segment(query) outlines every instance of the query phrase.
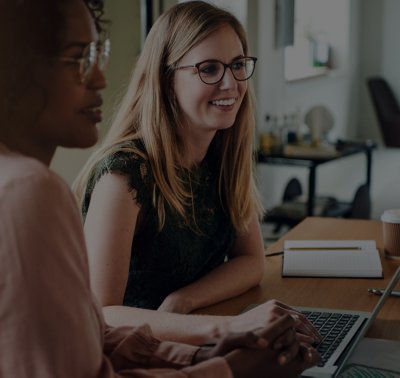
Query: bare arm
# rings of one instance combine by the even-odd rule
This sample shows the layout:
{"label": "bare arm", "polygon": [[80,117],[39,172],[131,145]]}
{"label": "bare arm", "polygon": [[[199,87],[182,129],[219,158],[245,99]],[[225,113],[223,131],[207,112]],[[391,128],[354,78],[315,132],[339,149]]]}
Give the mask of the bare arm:
{"label": "bare arm", "polygon": [[148,323],[157,337],[166,340],[179,341],[193,344],[204,343],[216,334],[220,334],[227,329],[226,318],[222,317],[205,317],[198,315],[187,316],[174,313],[164,313],[157,311],[123,306],[123,299],[127,281],[132,241],[139,209],[128,190],[128,186],[124,177],[116,174],[107,174],[100,179],[93,192],[90,205],[85,224],[85,233],[88,249],[90,273],[92,289],[103,307],[106,322],[113,326],[139,326]]}
{"label": "bare arm", "polygon": [[[140,208],[133,199],[124,176],[116,174],[105,174],[97,183],[92,194],[91,201],[85,224],[85,233],[88,249],[91,283],[92,289],[102,306],[107,306],[105,313],[110,324],[132,324],[130,319],[134,317],[141,323],[152,317],[160,329],[169,329],[169,323],[174,323],[176,319],[168,320],[163,324],[158,322],[158,318],[165,318],[165,316],[137,309],[123,308],[122,304],[128,276],[131,248],[135,228]],[[262,240],[258,223],[255,216],[247,233],[238,237],[232,251],[232,257],[228,263],[222,265],[205,277],[194,283],[170,295],[162,304],[161,309],[173,312],[189,312],[196,308],[202,307],[239,294],[259,283],[263,272]],[[193,322],[183,324],[183,330],[192,328]],[[196,302],[190,303],[195,296]],[[182,303],[184,308],[178,307]]]}
{"label": "bare arm", "polygon": [[124,176],[116,174],[106,174],[100,178],[93,191],[86,219],[84,228],[88,251],[91,285],[93,291],[102,306],[117,305],[122,305],[128,277],[132,242],[137,219],[140,208],[132,198],[132,194],[128,190],[128,185]]}
{"label": "bare arm", "polygon": [[[127,283],[132,241],[140,208],[129,193],[125,177],[117,174],[105,174],[95,186],[85,224],[85,234],[88,248],[91,282],[93,291],[103,306],[121,305]],[[259,283],[263,274],[263,246],[259,224],[255,214],[247,232],[238,236],[230,255],[231,259],[197,281],[169,295],[160,306],[160,310],[173,312],[184,313],[221,301],[242,293]]]}
{"label": "bare arm", "polygon": [[264,271],[264,266],[263,245],[260,226],[255,214],[249,225],[248,231],[238,236],[229,257],[228,261],[197,281],[170,294],[164,301],[159,308],[159,310],[183,313],[187,313],[199,308],[207,306],[240,294],[259,284],[262,278]]}
{"label": "bare arm", "polygon": [[268,326],[277,319],[286,314],[291,314],[298,317],[296,328],[301,330],[304,335],[303,340],[311,344],[320,341],[319,335],[303,316],[292,308],[280,302],[271,300],[258,306],[247,312],[235,316],[231,316],[180,314],[120,306],[108,306],[103,308],[103,310],[107,323],[114,326],[121,326],[125,325],[138,326],[145,324],[149,324],[154,334],[160,339],[186,343],[195,345],[199,345],[213,342],[221,336],[229,332],[246,332],[254,329]]}
{"label": "bare arm", "polygon": [[[139,208],[133,199],[124,177],[116,174],[107,174],[100,179],[96,186],[92,195],[91,202],[85,225],[85,231],[88,248],[90,273],[92,289],[103,307],[106,321],[109,325],[118,326],[126,325],[139,326],[146,323],[150,325],[155,335],[160,339],[185,342],[192,344],[201,344],[228,331],[244,331],[267,325],[278,316],[294,310],[278,302],[268,302],[245,314],[230,317],[226,316],[186,315],[122,306],[128,274],[131,246]],[[245,242],[247,238],[255,244],[254,250],[262,249],[262,243],[258,225],[255,221],[250,228],[249,234],[238,239],[233,252],[240,249],[241,243],[251,245]],[[240,255],[218,269],[228,267],[232,274],[239,271],[241,276],[245,275],[240,260]],[[226,273],[220,273],[222,277],[216,279],[205,277],[208,282],[221,280],[224,286],[227,282]],[[252,277],[255,273],[251,271],[246,276]],[[263,261],[256,263],[262,268]],[[258,284],[259,277],[252,284]]]}

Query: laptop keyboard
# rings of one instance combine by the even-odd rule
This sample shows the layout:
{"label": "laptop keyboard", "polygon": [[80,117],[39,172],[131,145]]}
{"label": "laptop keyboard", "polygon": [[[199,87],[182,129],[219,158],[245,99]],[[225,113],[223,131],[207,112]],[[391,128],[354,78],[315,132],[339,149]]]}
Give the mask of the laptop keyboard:
{"label": "laptop keyboard", "polygon": [[312,311],[301,311],[319,332],[322,338],[322,342],[316,347],[321,356],[321,360],[318,366],[323,367],[330,357],[335,351],[359,317],[359,315],[335,313]]}

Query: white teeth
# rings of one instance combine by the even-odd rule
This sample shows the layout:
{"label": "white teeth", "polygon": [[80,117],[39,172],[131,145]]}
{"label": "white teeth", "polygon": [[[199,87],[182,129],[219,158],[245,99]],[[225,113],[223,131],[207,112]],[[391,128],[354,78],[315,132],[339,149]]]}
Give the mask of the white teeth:
{"label": "white teeth", "polygon": [[215,100],[211,102],[213,105],[222,106],[229,106],[234,104],[235,102],[235,98],[229,98],[231,99],[227,99]]}
{"label": "white teeth", "polygon": [[82,111],[85,113],[94,113],[98,111],[100,109],[98,108],[87,108]]}

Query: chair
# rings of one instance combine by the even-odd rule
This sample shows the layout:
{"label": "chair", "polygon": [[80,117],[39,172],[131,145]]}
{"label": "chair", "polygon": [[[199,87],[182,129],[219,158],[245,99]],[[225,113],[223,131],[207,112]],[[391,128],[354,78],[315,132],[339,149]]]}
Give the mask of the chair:
{"label": "chair", "polygon": [[[289,228],[293,227],[302,221],[307,215],[307,207],[306,200],[302,194],[302,189],[301,184],[297,178],[291,178],[287,184],[284,191],[282,203],[267,211],[263,219],[263,223],[271,223],[275,225],[272,233],[277,234],[281,229],[283,225]],[[315,198],[314,216],[326,217],[338,217],[358,219],[369,219],[371,211],[371,200],[368,185],[362,184],[357,189],[351,202],[338,201],[336,198],[329,196],[319,196]]]}
{"label": "chair", "polygon": [[282,204],[271,209],[266,212],[263,219],[263,223],[269,223],[276,224],[272,233],[276,234],[281,230],[282,226],[293,227],[303,219],[302,208],[299,213],[299,211],[293,207],[293,202],[295,198],[299,197],[302,193],[302,187],[300,181],[296,178],[291,178],[285,187],[282,199]]}
{"label": "chair", "polygon": [[369,189],[366,184],[361,184],[357,189],[352,202],[350,210],[347,214],[344,215],[345,218],[362,219],[369,219],[371,214],[371,202]]}
{"label": "chair", "polygon": [[283,196],[283,202],[292,201],[303,193],[302,188],[300,181],[296,178],[291,178],[287,184],[284,191]]}
{"label": "chair", "polygon": [[[296,178],[291,178],[288,182],[284,190],[281,204],[268,210],[264,216],[263,221],[265,223],[271,223],[275,225],[273,232],[275,235],[281,230],[282,226],[286,226],[290,228],[301,222],[307,215],[307,204],[300,181]],[[320,196],[315,198],[315,203],[314,212],[316,216],[326,216],[330,209],[336,207],[337,200],[335,198],[327,196]]]}
{"label": "chair", "polygon": [[389,147],[400,147],[400,108],[396,98],[387,82],[382,77],[372,77],[367,79],[367,84],[379,123],[385,145]]}

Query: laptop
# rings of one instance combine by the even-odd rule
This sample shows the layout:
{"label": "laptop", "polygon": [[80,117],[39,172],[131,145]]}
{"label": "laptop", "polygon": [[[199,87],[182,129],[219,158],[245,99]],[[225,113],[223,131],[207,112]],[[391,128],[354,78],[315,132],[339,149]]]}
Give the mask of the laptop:
{"label": "laptop", "polygon": [[303,313],[320,332],[323,340],[316,348],[321,353],[322,360],[318,365],[304,371],[301,376],[306,377],[324,378],[337,377],[344,367],[348,359],[375,319],[395,286],[400,279],[400,267],[398,267],[395,273],[381,296],[372,312],[366,312],[303,307],[296,307],[296,309]]}
{"label": "laptop", "polygon": [[[372,312],[367,312],[331,309],[304,307],[295,307],[298,311],[302,312],[319,331],[324,340],[316,347],[321,355],[322,360],[318,365],[306,370],[302,373],[301,377],[326,378],[338,377],[338,376],[345,366],[348,359],[356,347],[369,329],[393,289],[400,280],[400,266],[399,266],[377,303]],[[244,312],[257,306],[257,304],[252,304],[247,307]]]}

